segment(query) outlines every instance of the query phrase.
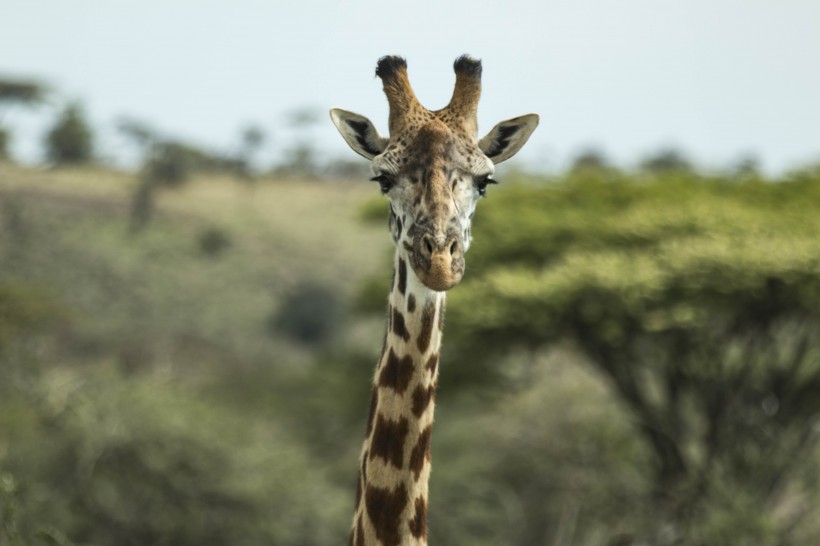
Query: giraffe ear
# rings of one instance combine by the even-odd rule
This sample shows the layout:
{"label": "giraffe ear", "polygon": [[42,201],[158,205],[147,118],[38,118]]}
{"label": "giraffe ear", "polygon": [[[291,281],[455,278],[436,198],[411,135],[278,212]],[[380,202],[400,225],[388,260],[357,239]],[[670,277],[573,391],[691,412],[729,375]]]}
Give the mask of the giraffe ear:
{"label": "giraffe ear", "polygon": [[499,122],[490,132],[479,141],[478,146],[493,163],[497,164],[515,155],[527,141],[539,123],[539,116],[534,113]]}
{"label": "giraffe ear", "polygon": [[357,153],[368,159],[372,159],[383,152],[389,140],[381,135],[368,118],[342,109],[335,108],[330,110],[331,119],[349,146]]}

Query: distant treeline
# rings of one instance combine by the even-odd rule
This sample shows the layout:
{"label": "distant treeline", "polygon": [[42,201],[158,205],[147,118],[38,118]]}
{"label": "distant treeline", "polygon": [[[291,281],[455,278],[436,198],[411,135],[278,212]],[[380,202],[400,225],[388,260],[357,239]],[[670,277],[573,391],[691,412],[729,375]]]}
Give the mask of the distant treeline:
{"label": "distant treeline", "polygon": [[[274,130],[267,130],[256,124],[245,125],[238,133],[237,142],[228,150],[206,149],[194,143],[168,136],[136,119],[125,117],[117,121],[116,128],[121,135],[128,139],[137,151],[142,169],[153,170],[160,169],[159,178],[178,181],[192,171],[224,172],[248,179],[260,174],[268,174],[308,178],[364,178],[369,172],[364,162],[328,157],[316,146],[313,129],[325,121],[323,113],[312,107],[297,107],[286,112]],[[95,133],[80,102],[73,101],[56,110],[54,123],[43,136],[43,160],[52,165],[85,164],[99,161]],[[11,159],[12,129],[2,124],[2,115],[12,108],[33,108],[48,102],[47,97],[54,95],[54,91],[40,82],[0,79],[0,159]],[[665,147],[648,154],[637,163],[637,170],[646,172],[695,171],[698,167],[679,149]],[[616,168],[603,150],[591,146],[580,151],[569,164],[568,171]],[[744,154],[725,170],[731,173],[753,174],[759,172],[760,162],[753,154]],[[277,146],[279,159],[265,166],[259,157],[266,146],[273,147],[274,134],[279,131],[289,132],[287,141]],[[531,171],[539,172],[538,166],[530,166]]]}

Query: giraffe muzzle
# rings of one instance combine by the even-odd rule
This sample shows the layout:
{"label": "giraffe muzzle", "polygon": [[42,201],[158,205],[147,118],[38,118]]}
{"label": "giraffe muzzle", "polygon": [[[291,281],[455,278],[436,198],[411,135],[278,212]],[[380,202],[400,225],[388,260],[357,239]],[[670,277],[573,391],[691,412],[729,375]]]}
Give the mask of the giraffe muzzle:
{"label": "giraffe muzzle", "polygon": [[411,264],[416,274],[424,285],[435,291],[446,291],[459,283],[463,275],[465,265],[463,253],[463,244],[456,232],[435,235],[431,232],[423,232],[414,238],[414,249]]}

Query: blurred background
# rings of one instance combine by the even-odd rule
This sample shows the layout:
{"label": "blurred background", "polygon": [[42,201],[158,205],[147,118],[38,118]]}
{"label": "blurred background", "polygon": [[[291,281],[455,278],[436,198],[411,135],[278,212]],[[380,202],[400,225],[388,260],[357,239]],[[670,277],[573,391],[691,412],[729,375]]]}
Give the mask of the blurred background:
{"label": "blurred background", "polygon": [[449,294],[433,450],[429,542],[454,546],[813,545],[820,541],[820,4],[814,1],[562,2],[339,3],[307,0],[286,6],[249,0],[188,2],[5,0],[0,16],[0,545],[338,545],[347,539],[373,369],[382,340],[392,249],[386,229],[387,207],[363,160],[347,149],[326,115],[334,105],[366,115],[386,134],[387,104],[372,70],[382,54],[406,55],[411,80],[423,105],[444,107],[453,89],[452,61],[465,51],[484,60],[484,85],[478,120],[482,134],[502,119],[537,111],[542,124],[517,158],[504,165],[477,214],[465,280]]}

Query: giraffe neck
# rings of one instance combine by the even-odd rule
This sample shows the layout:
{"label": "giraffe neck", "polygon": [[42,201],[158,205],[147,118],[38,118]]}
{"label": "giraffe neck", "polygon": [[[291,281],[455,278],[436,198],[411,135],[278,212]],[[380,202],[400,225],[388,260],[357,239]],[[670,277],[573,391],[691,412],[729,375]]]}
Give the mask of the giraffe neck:
{"label": "giraffe neck", "polygon": [[397,252],[394,264],[394,279],[388,307],[388,324],[385,342],[375,373],[366,436],[361,454],[355,513],[350,539],[350,546],[425,546],[427,542],[428,483],[430,470],[430,447],[445,297],[444,293],[430,290],[420,282],[401,253]]}

